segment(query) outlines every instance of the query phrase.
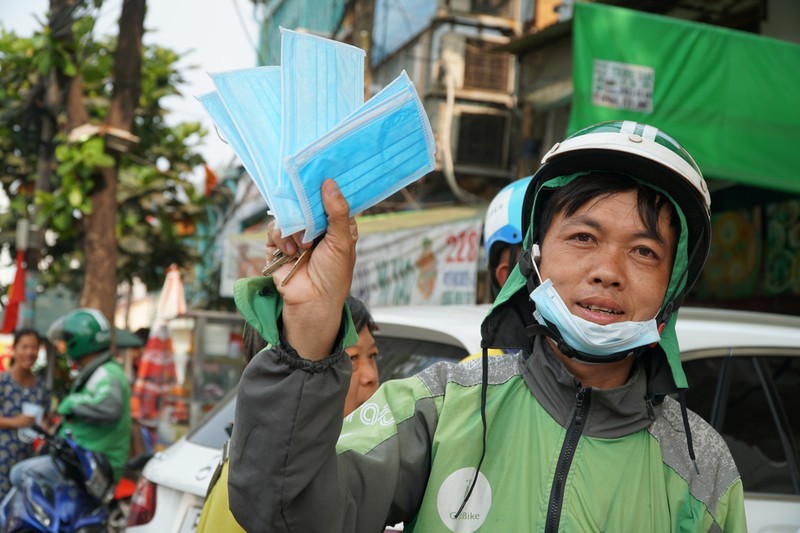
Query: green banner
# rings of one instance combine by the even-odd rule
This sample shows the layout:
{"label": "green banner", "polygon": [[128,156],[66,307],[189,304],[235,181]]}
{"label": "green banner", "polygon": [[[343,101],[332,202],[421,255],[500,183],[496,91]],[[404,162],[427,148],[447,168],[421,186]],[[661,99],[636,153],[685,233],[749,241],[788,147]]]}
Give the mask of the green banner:
{"label": "green banner", "polygon": [[800,45],[733,30],[592,3],[576,3],[574,19],[574,96],[569,128],[570,133],[597,122],[608,120],[634,120],[652,125],[672,135],[693,155],[706,177],[728,180],[764,188],[800,193]]}

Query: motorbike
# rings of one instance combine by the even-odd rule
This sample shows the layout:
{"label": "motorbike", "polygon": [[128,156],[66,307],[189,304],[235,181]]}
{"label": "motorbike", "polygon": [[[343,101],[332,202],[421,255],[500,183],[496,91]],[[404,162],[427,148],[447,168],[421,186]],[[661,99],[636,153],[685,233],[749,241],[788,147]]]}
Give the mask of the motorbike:
{"label": "motorbike", "polygon": [[112,469],[104,455],[81,448],[68,433],[62,436],[49,434],[34,424],[33,428],[44,442],[44,449],[53,459],[60,475],[54,480],[43,480],[34,475],[23,476],[21,487],[13,487],[0,505],[0,533],[56,532],[61,533],[90,533],[117,530],[119,518],[114,519],[114,500],[116,485],[113,481]]}

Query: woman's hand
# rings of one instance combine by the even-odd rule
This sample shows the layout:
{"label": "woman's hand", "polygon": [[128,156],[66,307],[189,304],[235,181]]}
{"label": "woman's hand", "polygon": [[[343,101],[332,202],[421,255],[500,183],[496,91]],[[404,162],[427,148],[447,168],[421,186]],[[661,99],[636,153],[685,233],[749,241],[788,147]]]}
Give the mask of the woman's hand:
{"label": "woman's hand", "polygon": [[20,414],[15,416],[9,417],[4,417],[2,420],[2,426],[6,429],[18,429],[22,428],[29,427],[36,421],[34,417],[27,415]]}

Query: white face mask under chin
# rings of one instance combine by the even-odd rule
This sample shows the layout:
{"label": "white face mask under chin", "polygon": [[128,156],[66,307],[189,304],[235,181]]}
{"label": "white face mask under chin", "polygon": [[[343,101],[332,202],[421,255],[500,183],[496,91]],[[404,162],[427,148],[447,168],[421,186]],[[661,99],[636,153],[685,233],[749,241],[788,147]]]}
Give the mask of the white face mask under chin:
{"label": "white face mask under chin", "polygon": [[657,342],[661,339],[655,318],[645,321],[629,321],[600,325],[573,315],[569,310],[553,286],[552,280],[546,279],[529,295],[536,305],[534,316],[538,323],[547,326],[546,321],[554,325],[566,344],[577,351],[596,356],[608,356]]}

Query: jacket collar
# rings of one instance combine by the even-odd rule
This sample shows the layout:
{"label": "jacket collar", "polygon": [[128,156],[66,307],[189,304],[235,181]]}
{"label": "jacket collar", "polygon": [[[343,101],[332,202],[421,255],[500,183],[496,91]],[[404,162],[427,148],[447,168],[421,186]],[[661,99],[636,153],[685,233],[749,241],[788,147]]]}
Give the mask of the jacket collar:
{"label": "jacket collar", "polygon": [[84,387],[95,370],[113,358],[110,351],[105,351],[97,354],[86,367],[82,367],[71,389],[74,393],[80,390]]}
{"label": "jacket collar", "polygon": [[[583,433],[589,436],[603,438],[615,438],[624,436],[648,427],[660,411],[664,395],[653,395],[650,391],[651,383],[660,383],[670,373],[668,368],[655,369],[657,374],[650,376],[653,369],[648,360],[640,359],[635,362],[630,378],[623,386],[607,389],[591,389],[592,400]],[[581,387],[580,383],[570,374],[543,337],[535,337],[532,352],[523,354],[520,360],[523,379],[547,412],[563,427],[568,426],[574,414],[577,394]]]}

